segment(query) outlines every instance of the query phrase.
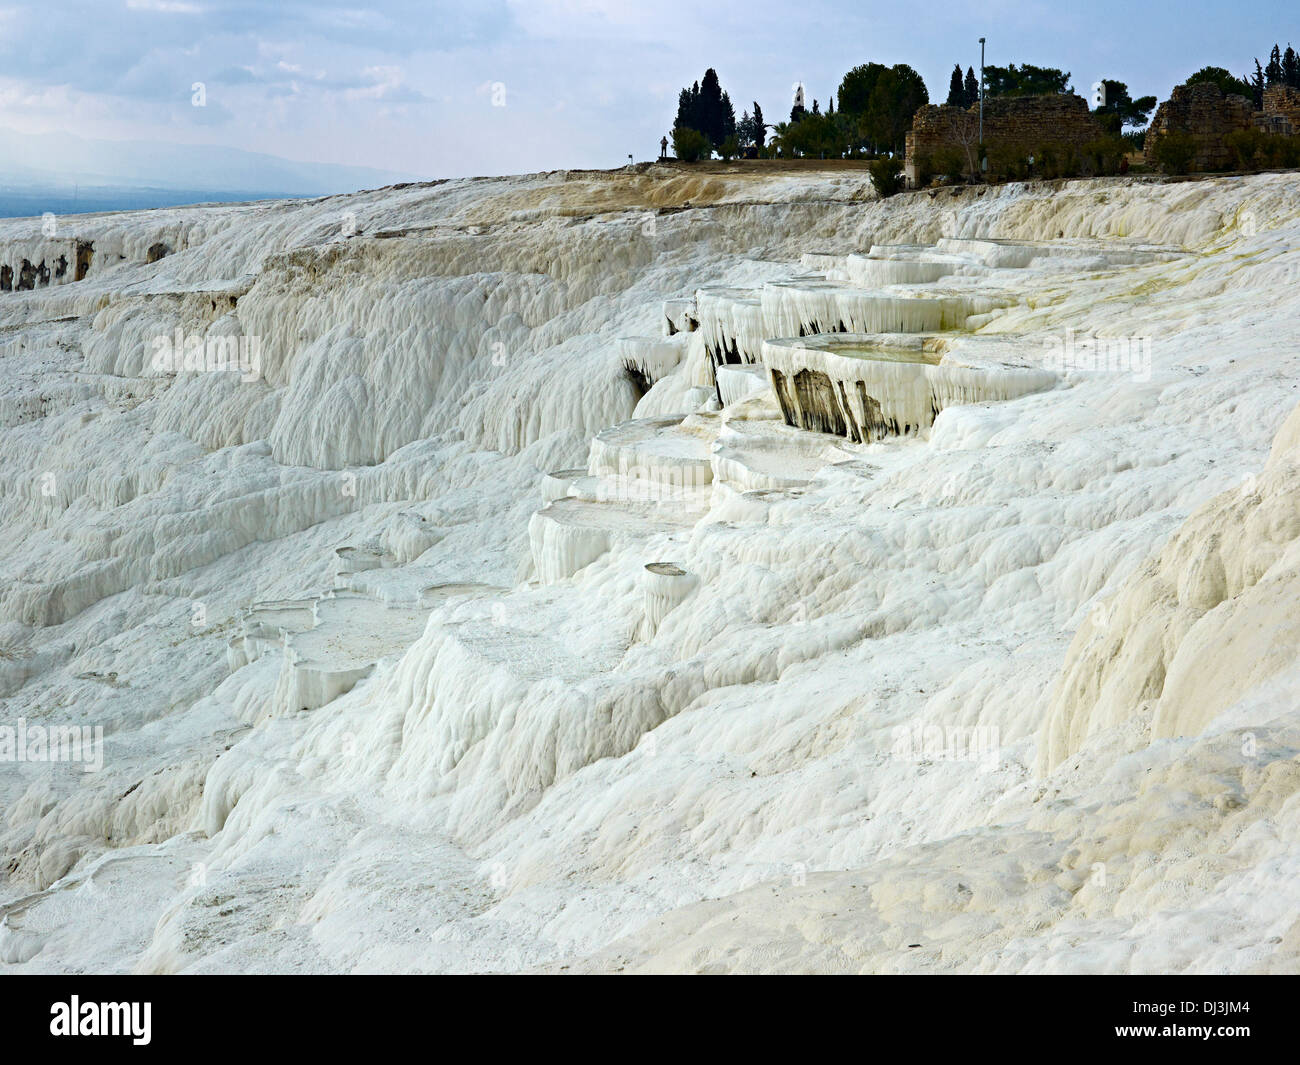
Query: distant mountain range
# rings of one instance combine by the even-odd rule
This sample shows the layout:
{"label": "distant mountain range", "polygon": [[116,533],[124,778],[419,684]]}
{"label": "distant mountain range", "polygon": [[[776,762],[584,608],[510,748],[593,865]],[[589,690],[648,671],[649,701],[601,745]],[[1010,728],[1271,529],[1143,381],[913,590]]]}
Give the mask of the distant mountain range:
{"label": "distant mountain range", "polygon": [[63,133],[27,134],[0,128],[0,217],[132,209],[200,202],[314,196],[379,187],[405,181],[420,180],[420,176],[372,168],[296,161],[266,154],[219,146],[89,139]]}

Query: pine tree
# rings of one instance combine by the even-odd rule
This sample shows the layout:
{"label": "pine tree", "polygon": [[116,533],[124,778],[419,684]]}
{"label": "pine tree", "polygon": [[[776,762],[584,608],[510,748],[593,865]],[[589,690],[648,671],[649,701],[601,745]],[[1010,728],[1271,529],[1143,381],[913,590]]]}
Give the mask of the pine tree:
{"label": "pine tree", "polygon": [[829,97],[828,102],[827,115],[829,116],[834,114],[834,96],[833,94]]}
{"label": "pine tree", "polygon": [[1300,87],[1300,58],[1289,43],[1281,59],[1282,82],[1285,86]]}
{"label": "pine tree", "polygon": [[754,138],[756,146],[760,149],[764,147],[765,141],[765,129],[764,120],[761,108],[757,101],[753,101],[753,108]]}
{"label": "pine tree", "polygon": [[964,85],[965,106],[968,108],[979,102],[979,84],[972,67],[968,67]]}
{"label": "pine tree", "polygon": [[1265,86],[1265,76],[1264,71],[1257,57],[1255,60],[1255,72],[1251,79],[1252,95],[1254,108],[1258,110],[1262,109],[1263,103],[1263,93]]}
{"label": "pine tree", "polygon": [[964,107],[969,106],[966,102],[966,91],[959,63],[954,68],[950,78],[950,85],[946,103],[951,106]]}

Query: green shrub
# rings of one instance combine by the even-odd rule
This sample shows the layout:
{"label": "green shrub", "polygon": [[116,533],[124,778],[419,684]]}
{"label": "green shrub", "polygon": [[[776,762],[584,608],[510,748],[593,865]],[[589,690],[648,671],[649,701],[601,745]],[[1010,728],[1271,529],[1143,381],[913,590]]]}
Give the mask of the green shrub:
{"label": "green shrub", "polygon": [[1083,168],[1080,152],[1072,146],[1048,144],[1040,147],[1032,153],[1034,159],[1033,172],[1036,176],[1050,180],[1075,177],[1079,176]]}
{"label": "green shrub", "polygon": [[1300,164],[1300,138],[1276,134],[1267,134],[1253,129],[1254,138],[1252,142],[1256,149],[1252,167],[1242,167],[1243,169],[1284,168],[1293,168]]}
{"label": "green shrub", "polygon": [[[1037,168],[1038,158],[1033,149],[1023,144],[1003,142],[987,145],[989,171],[1001,179],[1011,181],[1023,180],[1033,175]],[[1028,160],[1032,154],[1035,159],[1035,167],[1031,168]]]}
{"label": "green shrub", "polygon": [[1110,175],[1119,173],[1122,162],[1128,151],[1128,145],[1119,136],[1104,136],[1088,142],[1081,148],[1082,163],[1084,170],[1089,176]]}
{"label": "green shrub", "polygon": [[1188,172],[1196,151],[1195,139],[1187,132],[1176,130],[1164,134],[1158,138],[1153,146],[1151,162],[1159,166],[1162,171],[1169,174],[1184,174]]}
{"label": "green shrub", "polygon": [[897,159],[882,156],[871,160],[867,164],[867,168],[877,192],[881,198],[887,198],[902,190],[904,182]]}
{"label": "green shrub", "polygon": [[935,173],[931,158],[928,154],[919,154],[914,163],[916,187],[921,188],[928,187],[933,179]]}
{"label": "green shrub", "polygon": [[943,175],[946,184],[955,184],[963,180],[969,169],[969,164],[964,153],[959,148],[948,146],[936,150],[932,155],[931,159],[932,173]]}
{"label": "green shrub", "polygon": [[1264,135],[1258,130],[1252,128],[1247,130],[1234,130],[1226,136],[1225,142],[1231,154],[1235,168],[1241,170],[1252,170],[1256,168],[1256,161],[1267,152]]}
{"label": "green shrub", "polygon": [[1053,146],[1045,146],[1035,153],[1035,167],[1039,175],[1044,178],[1053,179],[1061,176],[1059,154],[1058,149]]}
{"label": "green shrub", "polygon": [[671,133],[674,155],[679,161],[688,162],[694,162],[708,158],[711,154],[711,146],[706,136],[699,131],[686,127],[675,127]]}
{"label": "green shrub", "polygon": [[1286,136],[1274,135],[1272,139],[1276,142],[1276,147],[1274,157],[1276,161],[1275,165],[1284,168],[1293,168],[1300,167],[1300,138],[1293,136]]}

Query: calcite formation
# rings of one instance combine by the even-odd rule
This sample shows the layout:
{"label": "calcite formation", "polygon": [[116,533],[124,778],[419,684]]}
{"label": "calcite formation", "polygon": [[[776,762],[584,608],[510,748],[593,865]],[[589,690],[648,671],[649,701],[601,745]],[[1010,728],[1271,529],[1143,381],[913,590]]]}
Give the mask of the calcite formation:
{"label": "calcite formation", "polygon": [[[634,168],[413,185],[308,201],[194,207],[55,220],[2,219],[0,309],[0,969],[6,972],[558,971],[1295,973],[1300,872],[1300,668],[1297,664],[1300,186],[1292,173],[1165,183],[1119,178],[876,198],[863,168]],[[18,729],[104,728],[99,767],[17,759]],[[155,342],[181,336],[260,345],[259,372],[153,362]],[[1076,356],[1090,343],[1142,351],[1142,366]]]}
{"label": "calcite formation", "polygon": [[1054,386],[1058,380],[1056,373],[1043,367],[978,356],[981,346],[1013,354],[1012,347],[999,337],[989,346],[968,339],[954,346],[943,338],[900,335],[842,335],[766,342],[763,356],[780,409],[788,425],[845,436],[856,442],[871,442],[887,436],[912,435],[928,429],[941,411],[952,405],[1009,400]]}

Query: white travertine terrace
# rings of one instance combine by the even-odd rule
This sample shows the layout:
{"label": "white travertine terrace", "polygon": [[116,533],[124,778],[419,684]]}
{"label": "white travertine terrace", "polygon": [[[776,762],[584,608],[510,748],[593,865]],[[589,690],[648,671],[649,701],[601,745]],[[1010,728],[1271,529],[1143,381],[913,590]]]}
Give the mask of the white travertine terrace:
{"label": "white travertine terrace", "polygon": [[228,651],[228,667],[234,672],[273,653],[282,664],[268,711],[281,717],[299,710],[318,709],[350,690],[359,681],[368,676],[381,658],[404,650],[422,632],[429,613],[427,606],[397,607],[348,590],[336,590],[324,596],[298,602],[293,600],[256,603],[244,614],[242,634],[231,639]]}
{"label": "white travertine terrace", "polygon": [[588,457],[588,473],[594,477],[616,477],[622,480],[646,480],[669,486],[692,487],[707,485],[710,481],[708,419],[683,420],[679,417],[627,421],[593,436]]}
{"label": "white travertine terrace", "polygon": [[620,338],[617,344],[617,354],[625,371],[636,379],[639,386],[646,391],[657,381],[662,379],[676,369],[686,354],[685,337],[679,335],[670,337],[634,337]]}
{"label": "white travertine terrace", "polygon": [[307,629],[285,633],[281,670],[272,701],[273,713],[282,715],[301,710],[316,710],[351,690],[360,681],[369,676],[379,659],[402,652],[422,633],[430,612],[426,609],[393,607],[361,595],[340,592],[315,601],[314,624]]}
{"label": "white travertine terrace", "polygon": [[697,584],[696,578],[671,562],[655,562],[646,565],[642,581],[645,592],[645,614],[644,633],[652,636],[667,615],[684,601]]}
{"label": "white travertine terrace", "polygon": [[1075,267],[1104,266],[1114,267],[1166,262],[1181,258],[1184,252],[1178,247],[1081,239],[1059,240],[1031,240],[1027,241],[989,238],[945,237],[937,241],[933,252],[941,256],[972,257],[990,268],[1001,269],[1025,268],[1045,260],[1063,259],[1071,262]]}
{"label": "white travertine terrace", "polygon": [[578,481],[588,476],[586,467],[573,467],[568,469],[552,471],[546,474],[542,479],[542,493],[544,501],[548,503],[572,494]]}
{"label": "white travertine terrace", "polygon": [[971,317],[1007,306],[1012,299],[1003,293],[974,290],[967,292],[910,286],[873,290],[842,282],[798,279],[768,283],[762,290],[762,319],[768,337],[796,337],[827,332],[878,333],[888,332],[913,333],[964,328]]}
{"label": "white travertine terrace", "polygon": [[946,260],[936,256],[927,258],[920,254],[914,257],[873,254],[866,255],[854,254],[846,258],[843,270],[845,279],[863,287],[878,287],[901,284],[923,284],[936,282],[963,269],[963,264],[955,256]]}
{"label": "white travertine terrace", "polygon": [[697,308],[693,297],[680,297],[663,301],[665,330],[669,336],[679,332],[688,333],[698,328]]}
{"label": "white travertine terrace", "polygon": [[722,365],[715,368],[718,394],[723,405],[727,406],[738,402],[758,391],[765,390],[768,386],[768,377],[766,369],[760,365]]}
{"label": "white travertine terrace", "polygon": [[[876,199],[862,170],[767,171],[738,164],[725,173],[662,167],[455,181],[317,199],[62,218],[52,239],[35,219],[0,221],[0,246],[31,263],[49,239],[94,244],[83,279],[0,292],[0,726],[103,725],[103,768],[0,763],[0,969],[33,972],[419,971],[1294,972],[1300,965],[1300,666],[1297,662],[1300,184],[1292,173],[1165,183],[1134,178],[993,187]],[[859,440],[787,424],[764,372],[797,364],[873,398],[885,431]],[[257,343],[256,373],[154,365],[152,346],[177,331],[204,341]],[[1142,341],[1140,368],[1070,360],[1088,337]]]}
{"label": "white travertine terrace", "polygon": [[768,335],[759,294],[751,290],[731,288],[705,288],[697,291],[695,297],[699,330],[703,337],[710,364],[714,369],[723,364],[756,364],[759,360],[764,338]]}
{"label": "white travertine terrace", "polygon": [[1014,346],[1002,337],[966,338],[953,342],[944,337],[898,334],[832,334],[794,340],[771,340],[764,343],[763,361],[787,424],[848,437],[856,442],[870,442],[889,435],[908,435],[927,430],[941,411],[953,405],[1010,400],[1054,386],[1060,378],[1052,371],[1015,357]]}

